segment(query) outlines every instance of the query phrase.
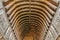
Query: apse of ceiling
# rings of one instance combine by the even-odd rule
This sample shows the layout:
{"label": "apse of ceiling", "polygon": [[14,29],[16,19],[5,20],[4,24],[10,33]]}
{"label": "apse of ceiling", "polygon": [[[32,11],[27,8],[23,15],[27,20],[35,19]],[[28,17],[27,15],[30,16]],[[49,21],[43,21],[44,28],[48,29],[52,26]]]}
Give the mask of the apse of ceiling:
{"label": "apse of ceiling", "polygon": [[[27,39],[29,36],[32,36],[32,39],[31,40],[43,40],[44,37],[46,33],[46,32],[49,27],[50,23],[52,22],[52,20],[56,11],[56,9],[58,5],[59,4],[51,0],[9,0],[7,2],[5,1],[5,2],[3,2],[4,3],[4,5],[6,8],[7,15],[9,19],[9,21],[13,29],[14,29],[14,32],[15,32],[17,39],[17,40],[26,40],[27,39],[27,40],[30,40],[30,39]],[[27,38],[26,37],[27,37]],[[26,39],[25,38],[26,38]]]}

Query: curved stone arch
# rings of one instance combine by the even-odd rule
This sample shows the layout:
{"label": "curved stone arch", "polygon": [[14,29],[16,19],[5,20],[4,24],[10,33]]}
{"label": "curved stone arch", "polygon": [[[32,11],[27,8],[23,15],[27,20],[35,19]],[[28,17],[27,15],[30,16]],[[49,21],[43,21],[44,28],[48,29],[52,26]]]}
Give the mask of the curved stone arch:
{"label": "curved stone arch", "polygon": [[[33,19],[34,21],[40,21],[36,23],[39,23],[40,25],[37,25],[37,26],[40,26],[40,28],[37,28],[40,29],[40,33],[38,32],[38,34],[36,34],[34,33],[35,35],[34,36],[36,36],[34,37],[37,40],[38,39],[38,40],[43,40],[46,31],[48,30],[49,27],[51,27],[49,26],[53,18],[56,11],[56,8],[57,8],[58,4],[50,0],[44,0],[43,2],[42,0],[38,0],[38,1],[34,0],[33,1],[29,2],[29,0],[26,0],[26,1],[25,0],[13,0],[13,1],[7,1],[7,2],[6,1],[4,6],[6,7],[6,13],[7,13],[7,16],[9,18],[10,24],[12,25],[12,28],[15,28],[13,29],[17,38],[17,40],[20,40],[21,39],[21,40],[24,40],[23,37],[26,37],[23,35],[21,36],[21,34],[27,34],[25,33],[26,32],[28,31],[28,29],[26,30],[26,29],[24,29],[24,27],[28,28],[33,25],[33,22],[31,22]],[[33,32],[37,32],[35,31],[36,28],[34,29],[34,27],[33,28],[31,27],[31,29],[34,29],[34,31]],[[29,14],[23,15],[23,14],[25,14],[24,12],[29,13]],[[21,25],[19,24],[20,22],[21,21],[22,24]],[[35,14],[30,12],[35,12]],[[52,17],[52,19],[50,19],[49,17]],[[42,5],[38,5],[38,4],[42,4]],[[26,7],[25,5],[29,5]],[[50,14],[48,16],[46,14]],[[24,22],[22,22],[21,20],[23,20]],[[39,39],[35,37],[39,37]],[[22,7],[22,6],[25,6],[25,7]],[[39,17],[36,16],[39,15]],[[29,32],[32,32],[29,30]],[[28,19],[27,17],[29,17]],[[25,24],[26,26],[24,26]],[[22,29],[24,29],[23,31]],[[39,36],[36,35],[39,35]],[[32,3],[30,4],[30,3]],[[49,7],[47,8],[47,7]],[[34,10],[36,10],[34,11]],[[37,14],[35,15],[35,14]],[[22,15],[22,17],[21,16]],[[45,15],[43,16],[43,15]],[[29,19],[31,19],[29,20]],[[21,26],[21,25],[23,25]],[[29,26],[29,25],[31,25]],[[21,28],[23,28],[21,29]],[[42,28],[44,28],[42,29]],[[9,2],[9,3],[8,2]],[[35,2],[35,3],[34,3]],[[53,3],[52,2],[53,2]],[[7,3],[8,3],[8,4]],[[22,4],[22,5],[21,4]],[[23,13],[23,14],[22,14]],[[21,15],[20,14],[21,14]],[[41,20],[40,20],[41,19]],[[28,21],[27,21],[28,20]],[[48,21],[47,21],[48,20]],[[31,24],[30,24],[31,23]],[[35,23],[34,23],[35,24]],[[26,25],[27,24],[27,25]],[[36,25],[35,25],[36,26]],[[40,25],[41,25],[41,26]],[[26,26],[27,26],[27,27]],[[21,30],[22,30],[22,31]],[[40,35],[39,34],[40,34]],[[22,39],[21,39],[22,38]]]}

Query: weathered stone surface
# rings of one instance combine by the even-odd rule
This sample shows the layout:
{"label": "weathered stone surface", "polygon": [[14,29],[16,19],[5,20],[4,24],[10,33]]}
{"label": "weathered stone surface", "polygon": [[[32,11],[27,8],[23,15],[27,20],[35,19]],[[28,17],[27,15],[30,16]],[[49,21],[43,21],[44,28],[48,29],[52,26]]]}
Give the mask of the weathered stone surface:
{"label": "weathered stone surface", "polygon": [[49,31],[50,29],[50,31],[52,35],[54,40],[56,40],[56,39],[58,35],[54,27],[51,25]]}
{"label": "weathered stone surface", "polygon": [[[58,7],[55,15],[50,26],[50,28],[48,29],[48,32],[45,40],[56,40],[57,37],[58,37],[58,35],[60,35],[60,5]],[[50,36],[51,36],[51,37]],[[50,38],[50,39],[49,38]]]}
{"label": "weathered stone surface", "polygon": [[50,31],[49,30],[46,36],[46,39],[44,40],[54,40],[52,35]]}
{"label": "weathered stone surface", "polygon": [[[15,37],[14,34],[10,34],[14,32],[13,31],[11,27],[7,17],[5,11],[3,7],[3,5],[1,1],[1,0],[0,1],[0,31],[1,35],[0,36],[0,40],[10,40],[8,39],[14,40],[16,39],[12,37],[14,37]],[[14,39],[10,39],[12,38]],[[10,36],[11,36],[11,37],[10,37]]]}
{"label": "weathered stone surface", "polygon": [[60,33],[60,8],[58,7],[57,11],[54,18],[52,22],[52,24],[56,29],[59,35]]}

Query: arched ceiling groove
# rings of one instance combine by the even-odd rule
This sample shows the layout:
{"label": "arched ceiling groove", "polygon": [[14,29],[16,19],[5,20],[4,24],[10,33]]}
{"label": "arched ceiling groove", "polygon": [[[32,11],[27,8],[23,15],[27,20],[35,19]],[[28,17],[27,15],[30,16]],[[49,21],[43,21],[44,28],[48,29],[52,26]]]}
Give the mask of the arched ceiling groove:
{"label": "arched ceiling groove", "polygon": [[[51,0],[14,0],[10,1],[10,0],[6,2],[3,2],[5,7],[6,7],[6,12],[9,19],[10,23],[13,29],[14,28],[16,29],[14,31],[18,28],[17,32],[19,32],[17,33],[15,33],[18,40],[26,40],[25,39],[25,37],[28,36],[32,36],[33,38],[33,40],[43,40],[45,31],[46,31],[48,27],[52,21],[53,18],[56,11],[56,9],[58,5],[58,3],[56,3]],[[19,33],[19,36],[16,35],[18,35],[18,34]],[[20,37],[20,39],[18,38],[19,37]],[[52,2],[53,2],[53,3],[52,4]],[[7,5],[7,3],[8,3],[8,4]],[[47,27],[47,28],[46,29],[46,27]],[[31,33],[32,33],[32,34],[31,35]]]}

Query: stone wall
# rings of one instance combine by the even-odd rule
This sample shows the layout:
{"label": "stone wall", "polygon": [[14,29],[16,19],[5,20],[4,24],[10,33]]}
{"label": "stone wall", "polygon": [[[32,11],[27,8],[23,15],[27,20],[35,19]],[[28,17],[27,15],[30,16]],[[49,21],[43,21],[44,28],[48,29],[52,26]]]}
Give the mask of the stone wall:
{"label": "stone wall", "polygon": [[11,27],[6,15],[4,6],[3,5],[1,0],[0,1],[0,40],[16,40],[16,38],[12,28]]}
{"label": "stone wall", "polygon": [[59,40],[57,39],[60,34],[60,2],[59,5],[57,9],[56,13],[50,26],[50,28],[49,28],[44,40]]}

